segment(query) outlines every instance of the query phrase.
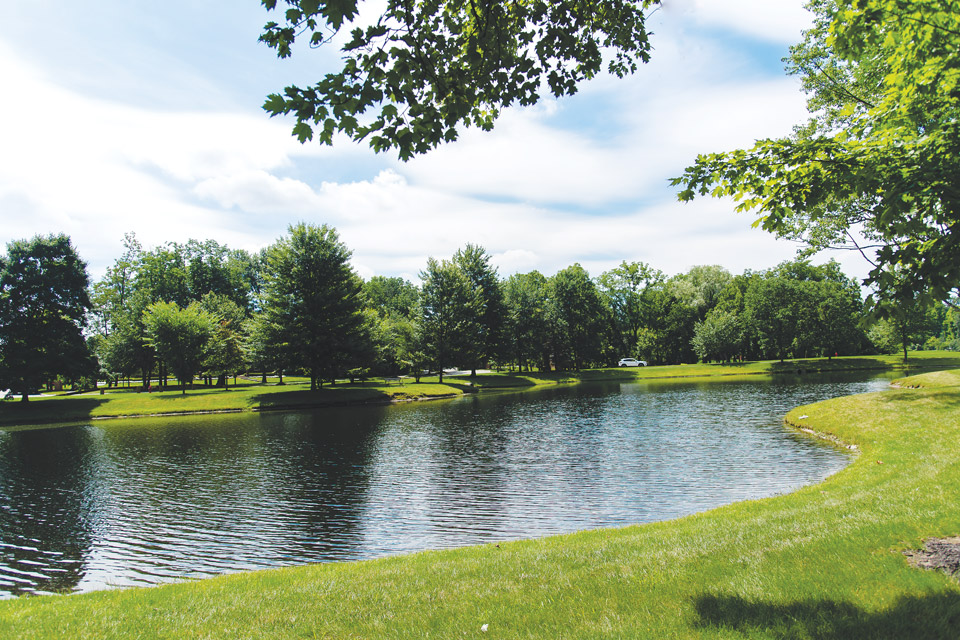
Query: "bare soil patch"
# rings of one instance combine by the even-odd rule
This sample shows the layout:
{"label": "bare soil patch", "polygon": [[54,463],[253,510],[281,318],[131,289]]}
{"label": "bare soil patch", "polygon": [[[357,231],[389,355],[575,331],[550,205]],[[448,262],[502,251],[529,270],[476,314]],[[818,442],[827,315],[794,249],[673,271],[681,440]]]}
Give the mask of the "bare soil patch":
{"label": "bare soil patch", "polygon": [[925,569],[940,570],[954,577],[960,578],[960,537],[953,537],[949,538],[936,538],[928,539],[924,544],[924,549],[918,550],[908,550],[904,552],[912,566]]}

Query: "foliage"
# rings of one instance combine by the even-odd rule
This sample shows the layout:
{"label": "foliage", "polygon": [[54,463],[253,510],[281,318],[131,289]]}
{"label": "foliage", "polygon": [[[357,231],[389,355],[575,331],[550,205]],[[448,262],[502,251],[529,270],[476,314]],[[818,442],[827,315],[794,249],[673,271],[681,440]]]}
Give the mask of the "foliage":
{"label": "foliage", "polygon": [[577,263],[560,271],[548,281],[548,295],[550,302],[548,314],[552,332],[553,355],[558,368],[579,370],[597,361],[600,356],[601,336],[605,321],[605,307],[594,283],[585,269]]}
{"label": "foliage", "polygon": [[525,367],[530,371],[532,361],[539,361],[541,369],[549,369],[550,355],[547,349],[549,330],[547,313],[548,309],[547,279],[537,271],[524,274],[515,274],[509,277],[504,284],[504,302],[506,309],[505,331],[509,355],[507,360],[516,363],[521,370]]}
{"label": "foliage", "polygon": [[[781,237],[803,240],[815,251],[848,240],[855,249],[876,249],[876,261],[868,279],[883,298],[900,289],[938,301],[946,299],[960,282],[960,241],[956,232],[960,222],[960,198],[955,177],[960,171],[960,11],[954,1],[928,0],[819,0],[811,4],[819,19],[803,44],[793,50],[791,70],[804,76],[805,87],[813,94],[809,107],[819,113],[812,123],[790,138],[758,141],[752,149],[702,155],[673,183],[683,187],[679,199],[688,201],[698,195],[731,196],[739,201],[738,210],[756,210],[760,216],[756,223]],[[873,246],[865,247],[856,239],[858,230]]]}
{"label": "foliage", "polygon": [[744,331],[741,319],[735,314],[715,308],[709,312],[704,320],[696,323],[691,344],[699,359],[704,362],[729,362],[735,357],[742,352],[742,346]]}
{"label": "foliage", "polygon": [[655,320],[652,308],[653,291],[663,284],[665,277],[663,273],[642,262],[623,262],[619,266],[601,274],[597,280],[597,287],[609,310],[610,330],[610,340],[617,359],[634,354],[640,335],[641,327],[652,325]]}
{"label": "foliage", "polygon": [[443,260],[439,261],[431,257],[427,263],[427,267],[421,274],[421,311],[422,349],[439,372],[441,384],[443,379],[443,369],[468,352],[465,343],[479,334],[478,323],[480,304],[470,281],[460,268],[451,261]]}
{"label": "foliage", "polygon": [[419,296],[419,290],[411,282],[399,277],[373,276],[363,284],[363,289],[369,306],[383,316],[410,318],[416,316]]}
{"label": "foliage", "polygon": [[141,375],[142,385],[146,389],[156,358],[156,352],[149,340],[143,313],[149,305],[147,295],[136,291],[125,303],[110,315],[112,329],[108,336],[100,342],[101,348],[99,356],[104,369],[112,376],[128,376],[138,371]]}
{"label": "foliage", "polygon": [[21,393],[23,401],[27,401],[29,393],[39,387],[41,382],[61,374],[73,379],[96,372],[98,366],[91,360],[82,331],[91,303],[87,292],[88,280],[85,263],[80,259],[67,235],[51,235],[8,243],[6,256],[0,258],[0,372],[5,380]]}
{"label": "foliage", "polygon": [[214,325],[210,338],[204,350],[203,370],[209,374],[218,377],[226,390],[228,385],[227,377],[238,372],[244,364],[243,344],[245,343],[244,322],[246,315],[243,309],[228,297],[211,292],[204,296],[199,304],[212,318]]}
{"label": "foliage", "polygon": [[349,40],[342,45],[343,67],[339,72],[328,73],[310,88],[291,86],[267,98],[263,108],[272,115],[293,113],[297,121],[292,132],[303,142],[317,136],[321,143],[331,144],[338,131],[357,141],[367,139],[376,152],[396,148],[402,160],[458,138],[461,125],[491,129],[501,109],[513,104],[530,105],[537,103],[545,90],[557,97],[575,93],[580,82],[599,74],[608,55],[607,70],[622,77],[648,59],[649,49],[643,11],[654,2],[617,0],[582,2],[479,0],[467,3],[448,0],[414,3],[388,0],[381,5],[381,14],[364,25],[357,0],[325,3],[314,0],[261,0],[270,12],[286,4],[281,20],[267,22],[260,38],[282,58],[290,57],[297,38],[306,38],[312,47],[328,45],[345,26],[352,26]]}
{"label": "foliage", "polygon": [[216,329],[217,320],[198,303],[193,303],[184,309],[173,302],[155,302],[146,308],[143,315],[145,327],[149,342],[181,383],[181,393],[185,395],[187,386],[193,382],[194,377],[201,369],[206,346]]}
{"label": "foliage", "polygon": [[502,351],[504,321],[506,313],[504,303],[502,286],[496,270],[490,263],[490,257],[486,250],[476,245],[469,244],[463,249],[459,250],[454,254],[452,262],[465,276],[469,283],[474,304],[469,307],[476,316],[469,321],[475,332],[464,341],[463,364],[470,367],[474,377],[478,365],[485,364]]}
{"label": "foliage", "polygon": [[265,332],[278,359],[286,365],[280,368],[299,368],[309,373],[313,390],[322,379],[335,379],[336,375],[354,367],[364,361],[371,347],[366,319],[363,313],[362,282],[349,264],[350,252],[340,240],[335,230],[325,225],[318,227],[302,223],[289,227],[289,235],[277,241],[268,251],[264,285],[263,308]]}

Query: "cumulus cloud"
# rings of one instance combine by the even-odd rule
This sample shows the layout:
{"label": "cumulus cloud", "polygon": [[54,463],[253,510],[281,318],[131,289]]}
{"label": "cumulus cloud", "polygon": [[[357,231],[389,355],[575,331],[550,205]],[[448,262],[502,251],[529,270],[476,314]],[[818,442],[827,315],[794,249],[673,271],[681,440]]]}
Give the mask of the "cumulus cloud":
{"label": "cumulus cloud", "polygon": [[803,8],[803,3],[790,0],[725,0],[721,2],[714,0],[665,0],[661,10],[669,17],[679,16],[684,20],[691,20],[699,25],[709,27],[719,27],[760,39],[791,44],[799,40],[803,29],[808,28],[811,23],[811,14]]}
{"label": "cumulus cloud", "polygon": [[[27,63],[21,53],[0,43],[0,73],[8,93],[23,98],[0,102],[0,133],[5,147],[0,159],[0,241],[60,230],[70,234],[96,275],[121,253],[122,233],[133,230],[147,246],[192,238],[213,238],[234,247],[255,250],[274,241],[295,221],[334,225],[353,254],[353,265],[363,275],[400,275],[416,281],[429,255],[445,259],[469,242],[485,247],[503,276],[537,269],[548,275],[577,261],[595,275],[625,260],[641,260],[672,274],[702,263],[719,263],[734,271],[771,266],[793,254],[793,247],[749,227],[751,217],[732,214],[732,203],[715,199],[680,205],[666,182],[701,152],[748,145],[758,136],[783,134],[804,115],[802,98],[788,79],[740,75],[734,54],[721,43],[696,40],[674,26],[665,25],[666,37],[655,53],[655,62],[627,80],[601,78],[584,86],[580,96],[527,109],[508,109],[493,133],[467,131],[460,141],[405,164],[354,145],[300,145],[289,136],[290,123],[228,108],[206,110],[135,107],[65,89],[53,71]],[[696,20],[724,21],[710,3],[685,2],[664,5],[692,12]],[[751,6],[740,1],[730,10],[739,16]]]}

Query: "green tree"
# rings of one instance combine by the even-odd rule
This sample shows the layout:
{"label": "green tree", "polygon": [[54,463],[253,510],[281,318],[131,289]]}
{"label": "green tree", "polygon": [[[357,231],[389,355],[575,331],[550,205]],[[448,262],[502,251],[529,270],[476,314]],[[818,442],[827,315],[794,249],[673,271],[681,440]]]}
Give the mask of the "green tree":
{"label": "green tree", "polygon": [[268,335],[276,341],[273,346],[281,360],[308,373],[314,391],[324,378],[331,380],[371,358],[371,340],[364,312],[363,283],[349,264],[351,253],[341,241],[333,227],[301,224],[289,227],[289,235],[277,241],[268,251],[264,285],[263,310]]}
{"label": "green tree", "polygon": [[102,364],[107,371],[116,376],[130,376],[139,371],[143,388],[146,389],[150,382],[150,376],[156,361],[156,351],[150,342],[144,320],[144,312],[149,305],[149,301],[145,293],[135,292],[113,316],[113,330],[103,342],[100,358]]}
{"label": "green tree", "polygon": [[292,55],[295,41],[303,37],[313,46],[325,45],[341,28],[353,27],[348,41],[342,47],[343,67],[307,88],[292,86],[267,98],[263,108],[272,115],[293,113],[297,121],[293,132],[302,143],[316,135],[322,143],[330,144],[338,131],[358,141],[366,139],[377,152],[395,147],[403,160],[457,138],[459,126],[476,126],[489,131],[502,108],[515,104],[532,106],[547,91],[557,97],[575,93],[579,83],[600,73],[608,56],[607,70],[621,77],[633,71],[650,56],[643,11],[655,2],[616,0],[596,0],[592,2],[559,2],[552,0],[501,2],[497,0],[417,2],[385,1],[381,15],[367,25],[358,23],[358,0],[327,3],[310,0],[261,0],[268,11],[287,6],[280,20],[267,23],[260,38],[282,58]]}
{"label": "green tree", "polygon": [[195,298],[191,295],[188,270],[183,247],[174,243],[169,243],[141,253],[134,285],[137,291],[146,297],[151,303],[160,301],[176,303],[181,306],[186,306]]}
{"label": "green tree", "polygon": [[539,361],[542,369],[549,369],[550,357],[548,345],[549,327],[547,314],[548,302],[548,294],[547,279],[537,271],[524,274],[515,274],[509,277],[504,284],[506,315],[505,331],[512,359],[522,371],[525,365],[530,372],[532,362]]}
{"label": "green tree", "polygon": [[549,280],[548,289],[550,308],[548,314],[552,325],[554,358],[558,367],[579,370],[589,364],[597,361],[600,357],[601,335],[606,322],[604,304],[594,283],[585,269],[577,263],[560,271]]}
{"label": "green tree", "polygon": [[463,357],[466,365],[470,367],[472,376],[476,376],[477,367],[502,353],[503,331],[506,311],[504,303],[502,286],[496,270],[490,263],[490,255],[481,247],[469,244],[465,248],[457,251],[454,255],[452,261],[463,273],[470,284],[474,303],[470,308],[476,314],[470,325],[475,327],[475,333],[465,337]]}
{"label": "green tree", "polygon": [[213,330],[205,350],[203,362],[203,369],[207,374],[218,378],[218,384],[227,389],[228,385],[227,378],[240,370],[244,363],[243,347],[246,337],[243,333],[245,326],[246,312],[228,296],[211,292],[203,296],[199,303],[200,307],[209,314],[214,321]]}
{"label": "green tree", "polygon": [[288,365],[284,352],[280,346],[284,343],[281,334],[281,327],[271,324],[268,315],[264,313],[256,313],[245,321],[244,331],[245,339],[243,347],[249,370],[261,372],[261,382],[266,385],[268,372],[276,371],[279,377],[279,384],[283,384],[283,374]]}
{"label": "green tree", "polygon": [[183,309],[174,302],[155,302],[146,308],[143,315],[144,324],[149,341],[159,356],[180,381],[183,394],[201,369],[208,342],[215,331],[216,319],[207,312],[196,302]]}
{"label": "green tree", "polygon": [[383,317],[388,316],[409,318],[417,316],[417,307],[419,296],[419,291],[416,286],[404,279],[399,277],[374,276],[364,283],[364,292],[368,305]]}
{"label": "green tree", "polygon": [[134,286],[137,271],[143,250],[134,233],[126,233],[124,237],[124,253],[106,271],[105,275],[93,285],[91,300],[93,306],[91,312],[91,329],[100,335],[106,337],[110,335],[115,328],[119,318],[123,315],[135,290]]}
{"label": "green tree", "polygon": [[187,284],[191,299],[200,300],[206,295],[211,293],[229,298],[233,303],[244,310],[249,310],[255,290],[259,283],[259,263],[255,257],[243,250],[234,250],[213,240],[199,241],[191,239],[179,249],[184,257],[187,273]]}
{"label": "green tree", "polygon": [[705,320],[696,322],[692,346],[699,359],[704,362],[718,361],[723,362],[729,362],[742,351],[743,329],[742,322],[738,316],[730,312],[715,308],[707,313]]}
{"label": "green tree", "polygon": [[945,301],[960,283],[960,239],[960,194],[955,185],[960,169],[960,27],[960,12],[955,2],[927,0],[816,0],[809,5],[818,14],[815,27],[792,53],[791,71],[802,74],[815,118],[790,138],[758,141],[752,149],[702,155],[673,183],[682,187],[679,198],[687,201],[698,195],[731,196],[739,201],[738,209],[758,212],[757,224],[779,236],[804,241],[815,251],[836,244],[877,253],[867,281],[877,287],[880,298],[895,299],[905,287],[914,295]]}
{"label": "green tree", "polygon": [[652,323],[651,296],[652,288],[662,284],[664,280],[663,273],[642,262],[623,262],[619,266],[604,273],[597,279],[597,286],[609,310],[610,330],[610,341],[619,357],[633,355],[639,340],[641,328]]}
{"label": "green tree", "polygon": [[744,321],[749,325],[757,339],[761,355],[764,359],[778,359],[782,361],[791,355],[791,348],[797,335],[798,319],[798,288],[795,281],[772,272],[766,272],[752,282],[744,298]]}
{"label": "green tree", "polygon": [[59,375],[74,379],[95,370],[82,331],[91,304],[87,290],[89,282],[85,264],[79,257],[67,235],[50,235],[8,242],[6,256],[0,257],[0,363],[4,379],[22,393],[22,401],[28,401],[28,393],[43,381]]}
{"label": "green tree", "polygon": [[479,305],[470,281],[460,268],[451,261],[443,260],[439,261],[430,257],[426,269],[421,274],[421,326],[423,351],[438,370],[441,384],[443,379],[443,369],[465,353],[464,342],[479,333],[477,322]]}
{"label": "green tree", "polygon": [[670,279],[668,286],[671,295],[695,310],[700,318],[704,318],[709,311],[716,305],[720,294],[723,290],[732,280],[732,276],[724,267],[717,265],[698,265],[693,267],[685,274],[678,275]]}

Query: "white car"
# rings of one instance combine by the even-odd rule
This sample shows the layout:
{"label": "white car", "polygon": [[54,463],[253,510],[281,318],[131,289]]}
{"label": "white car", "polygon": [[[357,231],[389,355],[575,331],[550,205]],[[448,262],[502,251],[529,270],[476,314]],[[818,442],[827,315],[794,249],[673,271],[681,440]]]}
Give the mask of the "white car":
{"label": "white car", "polygon": [[619,361],[618,366],[623,367],[632,367],[647,366],[647,362],[633,358],[624,358]]}

